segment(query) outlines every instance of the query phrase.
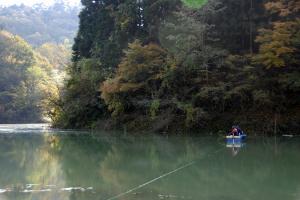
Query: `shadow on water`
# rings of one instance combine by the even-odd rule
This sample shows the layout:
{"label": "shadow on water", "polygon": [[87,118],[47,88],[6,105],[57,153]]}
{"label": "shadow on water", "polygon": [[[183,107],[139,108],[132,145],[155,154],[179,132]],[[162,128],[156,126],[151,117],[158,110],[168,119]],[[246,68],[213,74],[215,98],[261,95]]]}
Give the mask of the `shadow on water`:
{"label": "shadow on water", "polygon": [[[155,199],[224,199],[256,199],[295,200],[300,198],[300,160],[299,156],[300,144],[300,139],[287,139],[277,138],[275,143],[274,138],[252,139],[247,141],[247,145],[240,149],[234,155],[231,148],[226,148],[225,141],[212,137],[165,137],[156,135],[142,136],[125,136],[103,133],[92,134],[85,132],[69,131],[67,135],[64,131],[44,129],[39,131],[35,129],[34,133],[24,132],[22,128],[10,132],[7,129],[5,133],[0,129],[0,200],[38,199],[45,200],[106,200],[126,192],[117,199],[138,199],[150,200]],[[157,178],[191,162],[192,164],[161,178]],[[125,193],[133,188],[138,189]]]}

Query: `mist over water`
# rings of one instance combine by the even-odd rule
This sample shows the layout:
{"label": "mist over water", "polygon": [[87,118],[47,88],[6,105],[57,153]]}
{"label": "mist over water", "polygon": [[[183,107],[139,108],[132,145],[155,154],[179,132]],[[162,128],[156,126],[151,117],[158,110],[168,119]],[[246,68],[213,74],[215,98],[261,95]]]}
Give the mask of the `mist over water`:
{"label": "mist over water", "polygon": [[300,143],[299,139],[269,138],[259,138],[255,140],[248,140],[246,145],[242,148],[227,148],[222,138],[210,137],[165,137],[156,135],[146,136],[126,136],[119,133],[97,133],[70,131],[67,134],[63,131],[50,129],[47,125],[0,125],[0,199],[10,200],[29,199],[54,200],[58,199],[65,200],[77,199],[81,200],[110,199],[124,193],[125,194],[116,199],[196,199],[251,199],[294,200],[299,199],[300,195],[299,169],[300,165],[299,153]]}

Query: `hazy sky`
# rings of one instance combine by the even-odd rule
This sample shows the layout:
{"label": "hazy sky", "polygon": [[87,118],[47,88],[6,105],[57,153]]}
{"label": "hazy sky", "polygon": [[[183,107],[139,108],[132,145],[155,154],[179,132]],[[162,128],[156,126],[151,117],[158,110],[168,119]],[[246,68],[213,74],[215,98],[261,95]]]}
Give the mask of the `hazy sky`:
{"label": "hazy sky", "polygon": [[[58,0],[0,0],[0,6],[7,6],[15,4],[19,4],[17,5],[24,3],[22,4],[28,5],[32,5],[38,3],[42,3],[46,5],[49,5],[53,3]],[[71,5],[78,5],[80,2],[80,0],[62,0],[65,2]]]}

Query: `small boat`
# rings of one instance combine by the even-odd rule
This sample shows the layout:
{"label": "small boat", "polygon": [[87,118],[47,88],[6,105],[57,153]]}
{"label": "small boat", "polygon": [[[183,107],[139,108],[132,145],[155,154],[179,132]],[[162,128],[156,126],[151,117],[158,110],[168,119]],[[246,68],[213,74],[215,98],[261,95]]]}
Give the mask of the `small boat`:
{"label": "small boat", "polygon": [[231,144],[242,143],[246,138],[246,134],[241,130],[239,126],[232,126],[232,131],[226,135],[227,144]]}
{"label": "small boat", "polygon": [[246,138],[246,134],[242,134],[240,135],[228,135],[227,134],[226,139],[245,139]]}
{"label": "small boat", "polygon": [[226,136],[226,140],[227,144],[231,144],[242,143],[246,138],[246,134],[242,134],[240,135],[228,135]]}

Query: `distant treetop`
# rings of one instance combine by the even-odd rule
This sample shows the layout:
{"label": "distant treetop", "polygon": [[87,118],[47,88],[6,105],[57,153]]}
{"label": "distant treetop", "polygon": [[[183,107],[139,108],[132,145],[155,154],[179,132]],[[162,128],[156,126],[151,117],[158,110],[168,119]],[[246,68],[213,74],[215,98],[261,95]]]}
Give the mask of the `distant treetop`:
{"label": "distant treetop", "polygon": [[17,6],[15,5],[7,7],[0,7],[0,29],[4,29],[14,34],[19,35],[32,45],[38,46],[44,43],[50,42],[55,43],[63,43],[67,39],[72,42],[78,28],[78,15],[80,11],[80,7],[73,7],[66,4],[67,3],[59,2],[61,3],[56,3],[46,8],[43,4],[37,4],[31,7],[23,5]]}
{"label": "distant treetop", "polygon": [[182,0],[185,5],[191,8],[199,8],[206,4],[208,0]]}

